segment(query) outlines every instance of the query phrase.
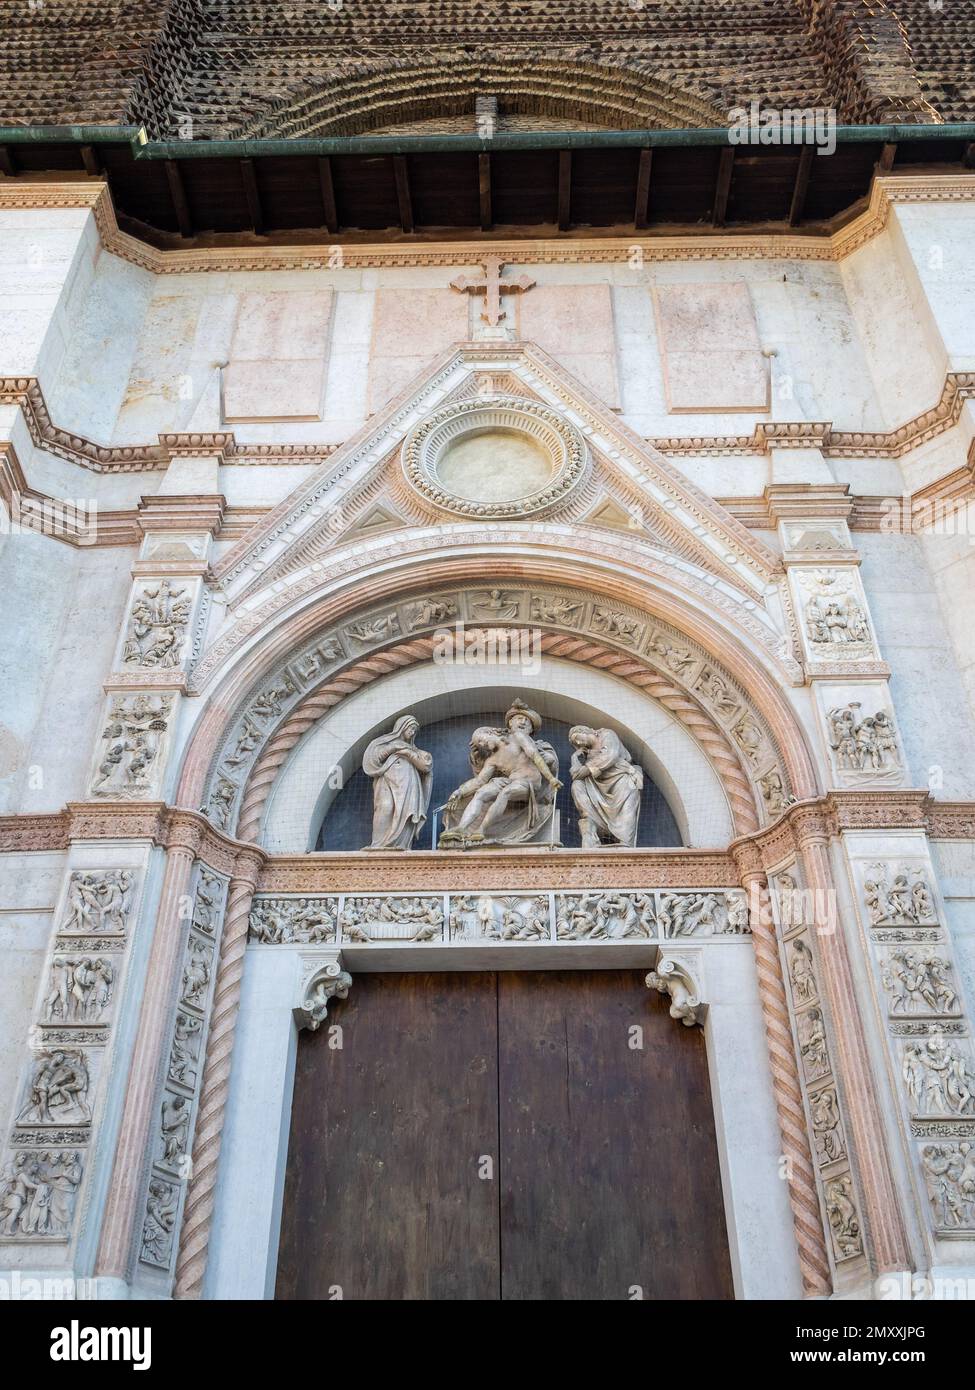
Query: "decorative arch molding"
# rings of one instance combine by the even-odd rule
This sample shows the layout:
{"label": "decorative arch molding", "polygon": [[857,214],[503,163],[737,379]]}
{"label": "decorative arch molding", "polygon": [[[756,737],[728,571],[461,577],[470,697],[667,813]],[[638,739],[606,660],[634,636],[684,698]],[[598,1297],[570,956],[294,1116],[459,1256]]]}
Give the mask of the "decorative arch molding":
{"label": "decorative arch molding", "polygon": [[[743,827],[758,828],[759,822],[753,789],[742,769],[727,733],[673,682],[601,644],[548,632],[542,636],[538,654],[591,667],[600,673],[622,679],[665,709],[694,739],[717,778],[727,798],[736,835],[751,833]],[[377,679],[383,679],[430,661],[439,639],[428,636],[385,651],[330,680],[304,698],[273,734],[254,766],[244,790],[237,825],[238,839],[259,842],[270,795],[296,748],[326,715]],[[517,685],[523,680],[515,667],[508,678]]]}
{"label": "decorative arch molding", "polygon": [[[740,640],[715,641],[720,627],[702,611],[692,615],[671,595],[647,593],[645,585],[568,588],[564,560],[552,569],[517,562],[508,569],[495,614],[484,607],[498,581],[498,558],[482,555],[423,569],[429,583],[420,588],[415,569],[408,589],[401,584],[362,602],[363,585],[297,613],[244,654],[213,694],[196,727],[185,758],[177,794],[179,805],[202,804],[215,824],[229,832],[238,824],[240,838],[254,838],[267,789],[266,779],[320,714],[366,683],[411,662],[431,659],[435,633],[451,632],[459,621],[466,630],[538,629],[547,654],[589,663],[645,688],[681,719],[696,737],[726,786],[738,835],[758,828],[761,817],[773,821],[789,802],[818,794],[814,765],[801,728],[779,687]],[[444,577],[454,579],[454,589],[444,589]],[[252,781],[259,758],[261,778]]]}
{"label": "decorative arch molding", "polygon": [[535,55],[529,63],[524,53],[481,50],[456,54],[438,52],[435,60],[417,62],[416,58],[365,65],[355,72],[345,72],[341,83],[320,84],[238,128],[235,138],[341,136],[377,132],[385,127],[475,114],[475,97],[495,96],[506,113],[538,118],[550,117],[562,129],[569,123],[614,128],[646,128],[719,127],[728,124],[727,112],[703,97],[624,67]]}

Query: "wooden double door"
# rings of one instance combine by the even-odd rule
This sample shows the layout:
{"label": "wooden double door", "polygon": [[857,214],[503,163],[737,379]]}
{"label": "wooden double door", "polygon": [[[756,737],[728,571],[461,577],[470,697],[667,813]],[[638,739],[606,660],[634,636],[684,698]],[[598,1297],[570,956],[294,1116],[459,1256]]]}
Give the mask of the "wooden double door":
{"label": "wooden double door", "polygon": [[706,1054],[700,1029],[686,1029],[667,1016],[666,1000],[646,989],[642,971],[357,974],[347,1001],[332,1005],[325,1028],[300,1039],[277,1277],[278,1299],[503,1300],[719,1299],[733,1297]]}

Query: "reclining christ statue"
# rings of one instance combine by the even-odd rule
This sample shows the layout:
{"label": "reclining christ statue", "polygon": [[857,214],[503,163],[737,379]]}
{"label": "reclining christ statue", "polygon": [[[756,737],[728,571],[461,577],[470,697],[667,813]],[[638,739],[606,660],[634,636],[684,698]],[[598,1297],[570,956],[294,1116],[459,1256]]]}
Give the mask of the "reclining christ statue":
{"label": "reclining christ statue", "polygon": [[560,787],[558,758],[550,743],[535,738],[541,724],[541,716],[517,699],[505,715],[505,728],[479,727],[473,734],[470,746],[470,763],[474,776],[453,791],[445,804],[444,831],[439,840],[440,848],[462,848],[486,845],[509,845],[544,841],[550,830],[555,808],[555,796]]}

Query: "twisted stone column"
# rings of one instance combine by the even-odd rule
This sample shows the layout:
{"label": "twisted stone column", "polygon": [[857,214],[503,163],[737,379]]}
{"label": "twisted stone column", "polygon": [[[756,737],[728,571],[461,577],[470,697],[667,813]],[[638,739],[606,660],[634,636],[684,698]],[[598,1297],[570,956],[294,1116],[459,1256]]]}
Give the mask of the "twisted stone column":
{"label": "twisted stone column", "polygon": [[199,1105],[194,1136],[191,1173],[184,1206],[176,1268],[174,1296],[185,1300],[202,1296],[222,1136],[231,1073],[232,1053],[241,989],[250,910],[263,858],[259,852],[241,851],[229,887]]}
{"label": "twisted stone column", "polygon": [[112,1174],[101,1231],[95,1271],[98,1276],[126,1279],[140,1192],[144,1157],[150,1145],[161,1055],[167,1043],[170,1008],[178,986],[179,953],[182,936],[181,900],[186,896],[203,831],[199,824],[173,821],[164,877],[151,949]]}
{"label": "twisted stone column", "polygon": [[750,922],[768,1050],[774,1098],[787,1171],[788,1194],[793,1217],[804,1295],[808,1297],[828,1297],[832,1288],[830,1268],[802,1097],[802,1092],[781,965],[781,960],[764,872],[753,869],[743,874],[742,882],[748,894]]}
{"label": "twisted stone column", "polygon": [[[865,1227],[865,1250],[876,1273],[907,1270],[914,1268],[887,1145],[887,1139],[877,1099],[877,1085],[870,1061],[845,934],[830,921],[828,934],[821,935],[819,958],[824,993],[828,1003],[838,1050],[838,1070],[855,1172],[858,1179]],[[807,887],[813,890],[817,904],[835,903],[836,893],[829,857],[826,828],[819,815],[799,819],[796,828]]]}

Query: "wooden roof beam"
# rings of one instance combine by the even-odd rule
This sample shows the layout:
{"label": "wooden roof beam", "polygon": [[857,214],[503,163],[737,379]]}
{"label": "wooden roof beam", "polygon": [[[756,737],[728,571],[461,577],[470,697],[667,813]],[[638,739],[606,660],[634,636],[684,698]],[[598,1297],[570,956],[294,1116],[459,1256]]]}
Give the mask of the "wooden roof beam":
{"label": "wooden roof beam", "polygon": [[323,208],[323,224],[328,232],[332,234],[338,234],[339,226],[330,155],[317,158],[319,182]]}
{"label": "wooden roof beam", "polygon": [[567,231],[570,225],[572,163],[572,150],[561,150],[559,154],[558,179],[558,209],[557,214],[558,230]]}
{"label": "wooden roof beam", "polygon": [[804,143],[801,147],[791,201],[788,221],[790,226],[798,226],[802,219],[811,173],[815,151],[813,145]]}
{"label": "wooden roof beam", "polygon": [[242,181],[249,214],[254,232],[258,235],[265,235],[264,218],[253,159],[248,157],[240,160],[240,165]]}
{"label": "wooden roof beam", "polygon": [[734,145],[729,145],[721,150],[717,176],[712,214],[712,226],[717,227],[724,227],[733,172],[735,149]]}
{"label": "wooden roof beam", "polygon": [[166,172],[169,186],[170,194],[177,220],[180,235],[184,238],[189,238],[193,236],[193,226],[180,167],[178,161],[169,159],[165,163]]}
{"label": "wooden roof beam", "polygon": [[490,231],[493,226],[491,157],[489,153],[483,152],[478,154],[478,172],[480,225],[482,231]]}
{"label": "wooden roof beam", "polygon": [[653,152],[651,147],[640,150],[634,213],[634,229],[643,230],[649,227],[649,200]]}
{"label": "wooden roof beam", "polygon": [[397,199],[401,229],[405,233],[412,233],[414,229],[414,224],[407,158],[405,155],[393,155],[393,162]]}

